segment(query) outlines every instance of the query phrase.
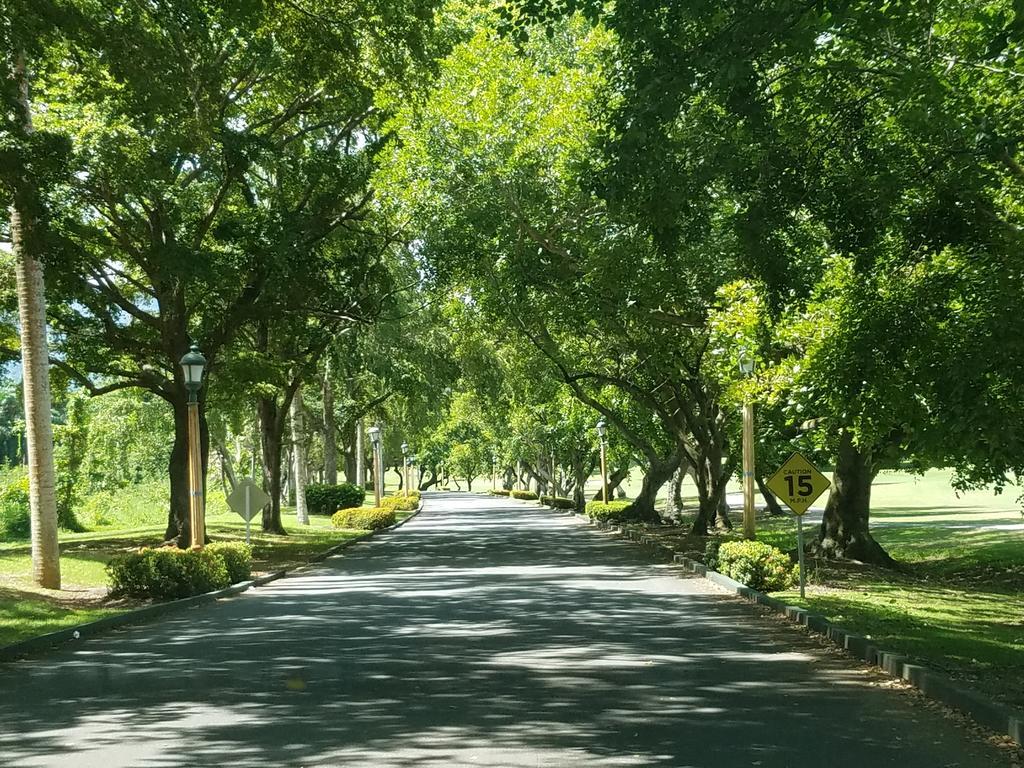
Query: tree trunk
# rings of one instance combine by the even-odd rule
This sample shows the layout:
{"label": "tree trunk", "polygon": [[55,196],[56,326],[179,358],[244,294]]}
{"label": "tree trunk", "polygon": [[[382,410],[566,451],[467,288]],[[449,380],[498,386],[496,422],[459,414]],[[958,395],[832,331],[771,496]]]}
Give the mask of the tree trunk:
{"label": "tree trunk", "polygon": [[831,491],[824,512],[818,538],[809,548],[818,556],[851,559],[891,567],[896,565],[895,561],[873,538],[869,530],[870,499],[871,487],[875,475],[870,451],[862,451],[854,444],[852,435],[844,429],[840,437]]}
{"label": "tree trunk", "polygon": [[692,534],[706,536],[713,522],[718,528],[732,528],[727,513],[727,507],[723,509],[722,503],[728,479],[729,468],[722,466],[720,451],[713,448],[701,457],[694,473],[698,494],[698,511],[691,528]]}
{"label": "tree trunk", "polygon": [[687,474],[687,465],[684,461],[675,469],[670,480],[670,492],[667,507],[667,516],[673,520],[679,520],[685,512],[682,489],[685,478]]}
{"label": "tree trunk", "polygon": [[636,519],[643,522],[659,522],[660,518],[655,508],[655,502],[658,492],[671,477],[673,473],[680,465],[681,458],[678,451],[666,459],[649,460],[649,465],[644,477],[640,491],[632,505],[632,516]]}
{"label": "tree trunk", "polygon": [[[629,475],[629,463],[623,467],[613,470],[608,479],[608,500],[610,501],[616,498],[615,494],[617,490]],[[599,487],[591,501],[602,501],[602,492]]]}
{"label": "tree trunk", "polygon": [[472,493],[472,478],[467,476],[466,478],[467,486],[467,490]]}
{"label": "tree trunk", "polygon": [[274,398],[260,397],[258,403],[260,420],[264,483],[271,500],[262,512],[262,531],[282,535],[286,534],[281,518],[282,474],[281,469],[283,429],[280,428],[279,407]]}
{"label": "tree trunk", "polygon": [[296,514],[297,522],[301,525],[309,525],[309,520],[306,502],[306,441],[304,412],[301,385],[296,391],[291,404],[291,412],[294,466],[293,474],[295,481]]}
{"label": "tree trunk", "polygon": [[[423,491],[428,490],[439,483],[439,478],[436,469],[430,468],[432,469],[421,468],[420,475],[419,490]],[[428,479],[424,480],[424,476],[428,473],[429,470],[430,476]]]}
{"label": "tree trunk", "polygon": [[213,439],[214,446],[219,454],[222,471],[229,486],[232,491],[237,485],[237,477],[234,469],[232,457],[230,455],[225,444],[219,439]]}
{"label": "tree trunk", "polygon": [[[28,178],[20,178],[15,190],[10,215],[10,226],[13,244],[19,313],[25,420],[28,451],[32,565],[34,582],[45,588],[60,589],[61,583],[57,526],[56,480],[54,466],[45,297],[42,265],[37,257],[41,244],[40,224],[36,216],[38,201],[37,192]],[[33,131],[28,99],[28,77],[23,53],[18,53],[15,69],[24,132],[29,135]]]}
{"label": "tree trunk", "polygon": [[756,474],[756,480],[758,488],[765,502],[769,515],[774,516],[784,516],[785,512],[780,505],[772,492],[768,488],[762,476]]}
{"label": "tree trunk", "polygon": [[324,482],[329,485],[336,485],[338,481],[337,458],[337,430],[334,409],[334,401],[333,384],[330,373],[330,360],[328,359],[325,364],[322,387],[324,434]]}
{"label": "tree trunk", "polygon": [[355,428],[355,483],[362,488],[366,486],[366,472],[364,456],[364,431],[362,417],[356,421]]}

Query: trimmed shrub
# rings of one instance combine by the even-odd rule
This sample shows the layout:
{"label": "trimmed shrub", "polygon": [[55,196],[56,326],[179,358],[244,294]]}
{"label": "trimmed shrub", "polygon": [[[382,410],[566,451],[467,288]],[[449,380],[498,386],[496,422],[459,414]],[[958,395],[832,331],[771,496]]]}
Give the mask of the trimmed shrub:
{"label": "trimmed shrub", "polygon": [[413,496],[407,498],[400,494],[396,494],[382,498],[381,508],[389,508],[394,510],[411,511],[415,511],[419,505],[419,499]]}
{"label": "trimmed shrub", "polygon": [[538,500],[538,495],[532,491],[522,490],[513,490],[509,492],[511,497],[522,500]]}
{"label": "trimmed shrub", "polygon": [[232,575],[241,580],[248,578],[251,567],[251,554],[246,544],[224,543],[208,546],[201,550],[185,550],[169,547],[153,549],[146,548],[111,559],[106,568],[112,595],[159,599],[177,599],[225,588],[233,582]]}
{"label": "trimmed shrub", "polygon": [[586,503],[585,510],[586,514],[593,519],[609,522],[624,522],[629,520],[632,512],[632,501],[628,500],[615,500],[607,503],[599,501],[591,501]]}
{"label": "trimmed shrub", "polygon": [[341,510],[334,514],[331,519],[333,527],[374,530],[388,527],[397,523],[395,509],[391,507],[356,507]]}
{"label": "trimmed shrub", "polygon": [[205,550],[214,552],[222,557],[225,563],[230,583],[236,583],[250,579],[252,568],[252,548],[247,544],[235,542],[219,542],[206,545]]}
{"label": "trimmed shrub", "polygon": [[319,515],[332,515],[340,509],[362,506],[366,497],[366,491],[353,484],[347,483],[341,483],[336,485],[318,484],[311,484],[306,486],[306,500],[309,513]]}
{"label": "trimmed shrub", "polygon": [[575,509],[575,504],[573,500],[567,498],[542,495],[539,499],[542,503],[555,508],[562,509]]}
{"label": "trimmed shrub", "polygon": [[783,590],[793,585],[797,579],[791,559],[782,551],[763,542],[753,541],[729,541],[721,544],[718,553],[718,571],[731,578],[755,590],[766,592]]}
{"label": "trimmed shrub", "polygon": [[489,491],[491,494],[497,496],[502,496],[506,497],[510,496],[510,490],[504,489],[497,489]]}

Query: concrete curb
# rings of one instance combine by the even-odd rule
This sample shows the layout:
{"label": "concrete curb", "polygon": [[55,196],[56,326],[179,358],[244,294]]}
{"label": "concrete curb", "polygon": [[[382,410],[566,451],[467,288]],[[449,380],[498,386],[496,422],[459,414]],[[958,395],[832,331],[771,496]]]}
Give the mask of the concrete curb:
{"label": "concrete curb", "polygon": [[[880,648],[869,639],[833,624],[824,617],[768,596],[707,567],[702,563],[679,554],[642,532],[590,519],[580,513],[570,510],[569,515],[583,517],[594,527],[617,534],[637,543],[656,548],[671,556],[673,562],[748,601],[762,606],[822,636],[857,659],[875,666],[887,674],[910,683],[925,695],[965,714],[981,725],[1010,738],[1018,744],[1024,744],[1024,712],[996,702],[978,691],[964,687],[946,675],[912,662],[904,655]],[[565,513],[565,510],[549,507],[554,512]]]}
{"label": "concrete curb", "polygon": [[185,598],[150,605],[116,614],[83,624],[20,641],[0,648],[0,663],[14,662],[28,655],[51,650],[70,641],[92,638],[98,634],[127,625],[143,623],[156,617],[240,594],[252,588],[261,586],[301,570],[310,568],[347,548],[378,535],[396,530],[417,516],[423,509],[422,500],[419,507],[406,518],[389,527],[365,533],[340,543],[312,557],[307,563],[234,584],[224,589]]}

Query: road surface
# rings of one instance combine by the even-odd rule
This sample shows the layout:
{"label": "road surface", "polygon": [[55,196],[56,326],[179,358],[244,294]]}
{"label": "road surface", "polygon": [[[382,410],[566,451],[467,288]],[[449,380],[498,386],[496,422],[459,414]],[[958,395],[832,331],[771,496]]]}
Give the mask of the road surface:
{"label": "road surface", "polygon": [[878,677],[788,628],[762,618],[701,580],[653,563],[642,550],[568,516],[520,502],[463,494],[428,494],[425,511],[403,528],[361,544],[312,569],[224,601],[175,614],[160,621],[93,638],[37,659],[0,666],[0,766],[114,767],[119,766],[340,766],[414,768],[577,766],[662,766],[670,768],[811,767],[990,768],[1006,764],[1004,757],[909,694],[877,685]]}

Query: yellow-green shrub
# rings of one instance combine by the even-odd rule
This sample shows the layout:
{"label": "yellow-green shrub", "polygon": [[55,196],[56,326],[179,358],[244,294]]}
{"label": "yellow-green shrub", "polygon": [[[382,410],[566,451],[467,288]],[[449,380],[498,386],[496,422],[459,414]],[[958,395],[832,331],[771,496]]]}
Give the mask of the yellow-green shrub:
{"label": "yellow-green shrub", "polygon": [[784,590],[793,585],[797,579],[791,559],[782,551],[763,542],[753,541],[733,541],[722,543],[718,550],[717,561],[718,571],[731,578],[753,589],[764,592]]}
{"label": "yellow-green shrub", "polygon": [[248,579],[251,569],[251,552],[248,546],[240,543],[221,543],[208,545],[201,550],[185,550],[169,547],[151,549],[147,548],[112,558],[106,567],[112,595],[160,599],[177,599],[225,588],[234,582]]}
{"label": "yellow-green shrub", "polygon": [[225,563],[230,583],[235,583],[248,580],[251,576],[252,566],[252,550],[249,545],[237,542],[217,542],[206,545],[205,550],[221,556]]}
{"label": "yellow-green shrub", "polygon": [[358,507],[340,510],[331,517],[333,527],[348,528],[375,530],[388,527],[396,523],[396,515],[394,507]]}
{"label": "yellow-green shrub", "polygon": [[538,495],[532,491],[522,490],[512,490],[510,493],[510,497],[522,500],[538,500]]}
{"label": "yellow-green shrub", "polygon": [[621,522],[629,520],[632,510],[632,502],[629,500],[614,500],[607,503],[599,501],[591,501],[586,504],[585,509],[586,514],[593,519],[611,522]]}
{"label": "yellow-green shrub", "polygon": [[385,497],[381,501],[381,507],[389,507],[395,510],[409,511],[413,511],[417,509],[419,505],[419,499],[411,495],[407,498],[400,493]]}

